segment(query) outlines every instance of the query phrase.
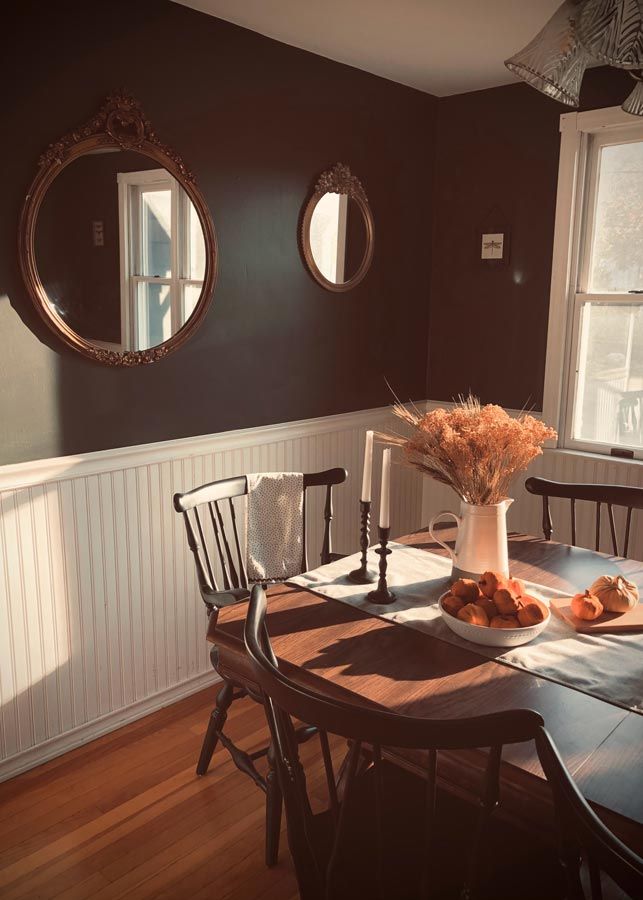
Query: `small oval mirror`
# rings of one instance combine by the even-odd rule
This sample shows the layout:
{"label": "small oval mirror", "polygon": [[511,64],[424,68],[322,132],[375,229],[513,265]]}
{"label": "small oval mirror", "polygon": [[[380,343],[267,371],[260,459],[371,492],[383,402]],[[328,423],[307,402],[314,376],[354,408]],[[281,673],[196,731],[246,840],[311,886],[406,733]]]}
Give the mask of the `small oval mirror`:
{"label": "small oval mirror", "polygon": [[334,168],[324,173],[318,181],[314,192],[305,209],[302,224],[302,251],[311,274],[323,286],[332,291],[346,291],[358,284],[365,276],[371,263],[373,252],[373,222],[369,204],[361,184],[350,172],[347,166],[338,163]]}

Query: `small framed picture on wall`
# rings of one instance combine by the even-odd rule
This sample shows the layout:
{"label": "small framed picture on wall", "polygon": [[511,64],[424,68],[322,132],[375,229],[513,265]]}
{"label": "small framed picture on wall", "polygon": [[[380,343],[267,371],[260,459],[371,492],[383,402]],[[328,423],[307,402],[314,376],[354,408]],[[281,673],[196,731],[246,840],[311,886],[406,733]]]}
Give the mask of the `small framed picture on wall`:
{"label": "small framed picture on wall", "polygon": [[502,266],[507,265],[509,257],[510,236],[508,226],[497,226],[493,228],[488,228],[478,231],[477,252],[479,260],[483,266]]}
{"label": "small framed picture on wall", "polygon": [[481,260],[502,260],[504,253],[504,233],[483,233],[481,244]]}

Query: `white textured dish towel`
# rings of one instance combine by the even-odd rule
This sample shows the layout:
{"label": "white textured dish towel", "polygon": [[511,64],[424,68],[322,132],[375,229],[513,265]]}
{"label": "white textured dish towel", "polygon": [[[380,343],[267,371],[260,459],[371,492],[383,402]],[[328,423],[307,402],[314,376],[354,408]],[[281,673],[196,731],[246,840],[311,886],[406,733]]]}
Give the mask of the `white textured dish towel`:
{"label": "white textured dish towel", "polygon": [[246,541],[247,579],[252,582],[282,581],[302,571],[304,525],[303,516],[303,473],[279,473],[247,474],[248,490]]}
{"label": "white textured dish towel", "polygon": [[[553,614],[544,631],[529,644],[506,650],[474,644],[462,639],[449,629],[443,620],[437,604],[438,597],[448,588],[451,564],[449,560],[426,551],[396,543],[388,543],[393,552],[388,558],[387,582],[397,596],[395,602],[387,606],[374,606],[365,598],[374,585],[354,585],[347,580],[346,574],[359,566],[360,554],[355,554],[288,580],[289,584],[306,588],[314,593],[352,605],[372,615],[418,630],[481,655],[576,689],[639,713],[643,713],[643,634],[615,634],[585,635],[577,633]],[[526,581],[526,586],[545,601],[562,593]],[[379,558],[372,549],[368,551],[369,567],[377,571]]]}

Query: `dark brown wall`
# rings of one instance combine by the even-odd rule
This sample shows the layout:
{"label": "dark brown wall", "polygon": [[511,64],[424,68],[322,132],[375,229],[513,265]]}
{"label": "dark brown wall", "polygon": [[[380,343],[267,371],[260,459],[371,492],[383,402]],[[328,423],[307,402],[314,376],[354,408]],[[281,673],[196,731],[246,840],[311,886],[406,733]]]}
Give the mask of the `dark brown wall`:
{"label": "dark brown wall", "polygon": [[[388,375],[402,397],[425,395],[430,259],[429,240],[436,101],[429,96],[278,43],[163,0],[113,1],[109,3],[21,3],[14,23],[3,22],[4,117],[0,164],[4,183],[0,222],[0,420],[3,424],[0,464],[330,414],[386,404],[390,397],[383,378]],[[45,145],[88,118],[109,91],[124,85],[137,96],[162,139],[179,150],[196,174],[212,214],[220,244],[220,276],[205,325],[185,347],[158,364],[135,370],[103,369],[65,350],[37,321],[19,275],[15,249],[18,212]],[[301,262],[296,238],[300,210],[319,173],[338,161],[347,162],[364,183],[375,217],[376,243],[373,267],[361,285],[348,294],[327,293],[310,278]]]}
{"label": "dark brown wall", "polygon": [[[559,148],[559,115],[570,110],[523,83],[440,99],[438,106],[438,140],[435,174],[435,195],[429,355],[427,397],[444,401],[471,390],[484,400],[515,408],[530,406],[541,410],[543,389]],[[632,82],[626,74],[605,68],[586,72],[581,99],[582,110],[620,104],[631,90]],[[480,259],[480,239],[482,228],[500,220],[510,225],[511,241],[509,264],[503,267],[485,265]]]}

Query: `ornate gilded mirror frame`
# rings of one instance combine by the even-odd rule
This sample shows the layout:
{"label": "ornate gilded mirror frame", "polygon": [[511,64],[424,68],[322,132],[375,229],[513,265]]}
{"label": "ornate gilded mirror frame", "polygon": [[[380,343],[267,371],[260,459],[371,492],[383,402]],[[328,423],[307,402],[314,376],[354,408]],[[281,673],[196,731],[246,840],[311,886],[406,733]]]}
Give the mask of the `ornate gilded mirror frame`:
{"label": "ornate gilded mirror frame", "polygon": [[[372,261],[374,246],[374,222],[367,196],[359,179],[352,174],[348,165],[338,163],[330,169],[322,173],[317,182],[314,191],[305,208],[302,220],[300,236],[302,252],[308,269],[317,282],[328,290],[335,292],[344,292],[353,288],[361,282],[368,271]],[[310,243],[310,226],[314,210],[319,200],[326,193],[344,194],[355,201],[362,213],[366,235],[366,246],[364,255],[358,269],[350,279],[344,282],[336,283],[331,281],[324,276],[315,262]]]}
{"label": "ornate gilded mirror frame", "polygon": [[[134,366],[155,362],[185,343],[202,323],[212,298],[217,275],[218,255],[214,226],[205,200],[196,184],[195,178],[178,153],[160,141],[137,100],[122,90],[108,97],[98,113],[83,125],[51,144],[40,158],[38,171],[30,187],[22,209],[19,232],[19,261],[24,280],[38,313],[50,329],[70,347],[90,359],[111,366]],[[156,161],[171,174],[185,191],[195,208],[202,228],[206,253],[205,270],[202,290],[196,308],[185,324],[165,342],[146,350],[117,351],[96,346],[75,332],[53,309],[39,274],[35,257],[35,235],[39,209],[50,185],[65,167],[78,158],[101,147],[140,152]]]}

